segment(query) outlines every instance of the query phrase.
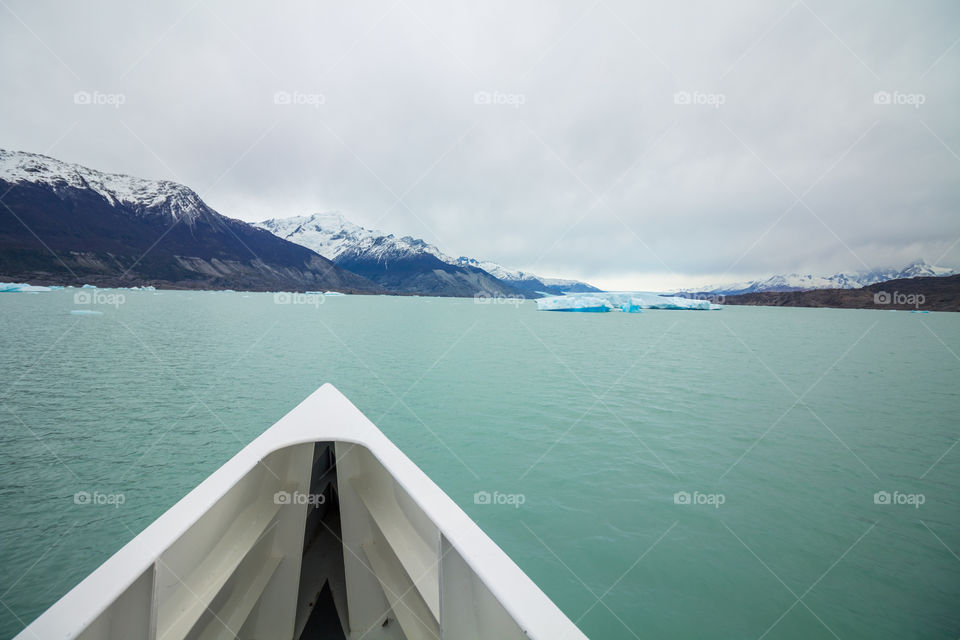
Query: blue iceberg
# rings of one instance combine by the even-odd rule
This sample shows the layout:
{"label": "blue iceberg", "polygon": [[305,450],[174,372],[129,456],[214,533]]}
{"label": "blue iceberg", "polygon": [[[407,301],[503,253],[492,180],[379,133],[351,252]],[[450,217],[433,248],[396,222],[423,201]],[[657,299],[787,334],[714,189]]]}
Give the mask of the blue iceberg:
{"label": "blue iceberg", "polygon": [[32,285],[24,283],[10,283],[0,282],[0,292],[20,292],[31,293],[54,290],[50,287]]}
{"label": "blue iceberg", "polygon": [[713,304],[707,300],[668,296],[646,292],[592,292],[588,294],[573,294],[537,299],[538,310],[547,311],[609,311],[616,309],[630,313],[637,313],[645,309],[700,310],[717,310],[723,308],[719,305]]}
{"label": "blue iceberg", "polygon": [[548,311],[575,312],[609,312],[614,308],[606,299],[590,295],[569,295],[556,297],[539,299],[537,301],[538,309]]}

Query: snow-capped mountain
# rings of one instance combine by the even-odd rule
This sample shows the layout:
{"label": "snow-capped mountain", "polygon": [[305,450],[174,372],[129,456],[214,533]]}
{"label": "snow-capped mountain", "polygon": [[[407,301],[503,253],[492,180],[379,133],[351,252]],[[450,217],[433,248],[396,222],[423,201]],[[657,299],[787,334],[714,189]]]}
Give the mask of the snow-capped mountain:
{"label": "snow-capped mountain", "polygon": [[520,295],[535,296],[538,291],[556,293],[558,287],[585,287],[580,291],[597,290],[583,283],[542,278],[524,272],[507,269],[495,263],[463,257],[452,258],[430,243],[410,236],[400,236],[366,228],[349,221],[339,212],[327,212],[304,216],[268,220],[254,224],[283,238],[310,248],[341,266],[367,277],[396,292],[438,295],[474,295],[480,293],[491,295]]}
{"label": "snow-capped mountain", "polygon": [[396,293],[444,296],[514,296],[520,293],[483,270],[458,265],[436,247],[422,240],[407,236],[399,237],[356,225],[337,212],[327,212],[313,215],[263,221],[255,225],[280,237],[313,250],[344,268],[367,278]]}
{"label": "snow-capped mountain", "polygon": [[349,255],[364,254],[382,261],[419,254],[431,255],[446,263],[454,264],[453,260],[444,254],[435,246],[410,236],[397,237],[377,230],[367,229],[348,220],[338,210],[310,215],[268,220],[252,224],[267,230],[278,236],[308,247],[331,260]]}
{"label": "snow-capped mountain", "polygon": [[601,290],[586,283],[574,280],[541,277],[529,272],[518,270],[510,269],[491,261],[479,261],[475,259],[466,257],[460,257],[455,260],[457,264],[471,266],[482,269],[499,279],[528,294],[535,294],[539,292],[555,295],[561,295],[572,292],[598,292]]}
{"label": "snow-capped mountain", "polygon": [[381,287],[336,265],[312,251],[242,222],[218,214],[188,187],[171,181],[151,180],[102,172],[37,154],[0,150],[0,194],[14,215],[0,215],[0,279],[47,284],[94,284],[104,286],[150,285],[177,288],[224,288],[274,291],[328,289],[361,292],[384,292]]}
{"label": "snow-capped mountain", "polygon": [[220,216],[206,205],[194,191],[178,183],[165,180],[149,180],[121,174],[107,173],[33,153],[8,151],[0,149],[0,177],[9,183],[44,185],[56,192],[63,193],[70,189],[88,190],[101,196],[112,206],[122,206],[134,213],[141,215],[167,216],[173,220],[193,224],[200,218],[211,220]]}
{"label": "snow-capped mountain", "polygon": [[732,295],[770,291],[801,291],[817,289],[855,289],[890,280],[907,278],[948,276],[957,273],[953,269],[931,265],[920,259],[901,269],[887,268],[858,272],[843,272],[828,276],[818,276],[802,274],[776,275],[766,279],[741,282],[687,289],[679,292],[689,294],[697,293],[719,295]]}

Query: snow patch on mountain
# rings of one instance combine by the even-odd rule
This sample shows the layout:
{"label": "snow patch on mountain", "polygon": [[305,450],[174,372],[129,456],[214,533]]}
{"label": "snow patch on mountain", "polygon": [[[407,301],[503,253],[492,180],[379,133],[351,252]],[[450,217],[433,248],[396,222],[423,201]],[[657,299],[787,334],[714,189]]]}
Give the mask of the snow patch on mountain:
{"label": "snow patch on mountain", "polygon": [[491,261],[483,261],[472,258],[461,256],[451,263],[454,264],[482,269],[499,279],[507,281],[542,280],[533,274],[519,270],[510,269]]}
{"label": "snow patch on mountain", "polygon": [[555,295],[565,293],[569,290],[580,292],[596,292],[600,290],[590,285],[580,281],[568,279],[542,277],[532,273],[520,270],[510,269],[491,261],[479,261],[475,259],[466,257],[459,257],[455,263],[464,266],[469,266],[482,269],[501,280],[529,293],[537,292]]}
{"label": "snow patch on mountain", "polygon": [[99,194],[114,206],[126,206],[141,214],[167,214],[189,224],[204,214],[213,213],[194,191],[178,183],[165,180],[149,180],[121,174],[106,173],[38,154],[0,149],[0,178],[11,183],[31,183],[48,185],[57,190],[62,188],[89,189]]}
{"label": "snow patch on mountain", "polygon": [[466,257],[452,258],[433,245],[422,240],[408,236],[399,237],[377,230],[365,228],[350,221],[337,210],[312,215],[268,220],[253,224],[287,240],[303,245],[334,261],[352,256],[362,256],[384,262],[398,258],[429,254],[443,262],[457,267],[479,269],[510,285],[520,285],[522,290],[531,292],[545,288],[579,287],[583,290],[597,290],[587,284],[573,280],[543,278],[531,273],[508,268],[491,261],[484,261]]}
{"label": "snow patch on mountain", "polygon": [[809,274],[776,275],[764,280],[756,280],[701,287],[682,290],[678,293],[695,293],[731,295],[769,291],[800,291],[816,289],[855,289],[890,280],[906,278],[947,276],[957,274],[954,269],[927,264],[922,258],[903,268],[887,268],[857,272],[843,272],[828,276],[816,276]]}
{"label": "snow patch on mountain", "polygon": [[363,254],[382,260],[426,253],[434,256],[444,262],[451,264],[457,263],[433,245],[410,236],[399,237],[376,230],[363,227],[348,220],[338,210],[303,216],[266,220],[252,224],[283,238],[309,248],[332,261],[348,254]]}

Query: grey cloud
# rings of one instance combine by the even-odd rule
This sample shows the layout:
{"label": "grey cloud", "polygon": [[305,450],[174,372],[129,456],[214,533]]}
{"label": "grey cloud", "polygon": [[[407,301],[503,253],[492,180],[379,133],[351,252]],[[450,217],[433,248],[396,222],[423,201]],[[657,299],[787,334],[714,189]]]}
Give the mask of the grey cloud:
{"label": "grey cloud", "polygon": [[[824,272],[901,264],[920,256],[951,266],[960,266],[958,198],[960,135],[957,122],[960,10],[952,1],[912,6],[868,2],[600,3],[351,3],[279,2],[269,6],[221,1],[133,5],[124,2],[50,4],[8,0],[0,26],[0,138],[4,147],[44,153],[97,168],[186,182],[225,215],[252,220],[338,208],[361,224],[424,237],[449,253],[475,256],[542,273],[651,288],[660,283],[699,283],[721,275],[734,279],[781,272]],[[123,95],[123,105],[73,103],[76,91]],[[874,103],[877,91],[923,96],[923,105]],[[277,91],[289,93],[294,104],[275,104]],[[487,92],[493,104],[475,104],[478,92]],[[675,103],[679,92],[688,92],[691,104]]]}

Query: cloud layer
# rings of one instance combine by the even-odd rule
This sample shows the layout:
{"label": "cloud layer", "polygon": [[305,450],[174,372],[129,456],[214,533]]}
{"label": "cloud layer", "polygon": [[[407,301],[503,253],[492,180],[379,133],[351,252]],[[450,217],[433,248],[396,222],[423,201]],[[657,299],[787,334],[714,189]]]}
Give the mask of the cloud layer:
{"label": "cloud layer", "polygon": [[379,3],[282,2],[257,6],[214,0],[160,3],[146,7],[124,2],[48,4],[7,0],[0,8],[0,147],[45,153],[96,168],[185,182],[223,214],[251,221],[338,208],[359,224],[422,237],[451,253],[469,255],[549,275],[578,277],[610,287],[652,289],[789,272],[821,273],[900,265],[919,257],[951,266],[960,266],[960,129],[956,115],[960,97],[960,6],[953,2],[919,4],[815,1],[718,3],[544,2],[431,3],[414,0]]}

